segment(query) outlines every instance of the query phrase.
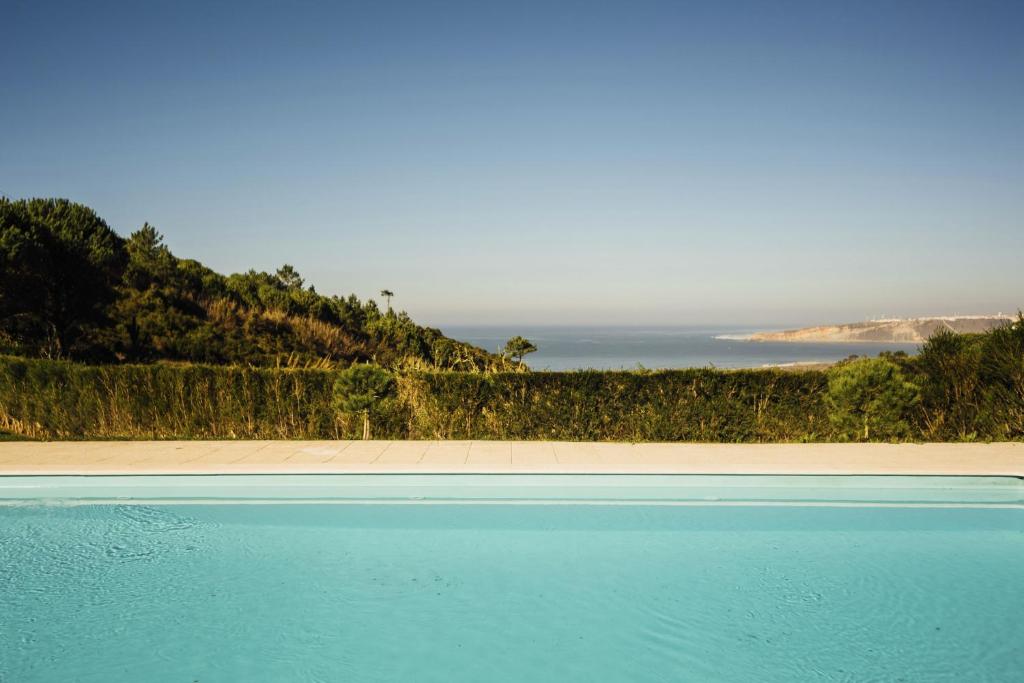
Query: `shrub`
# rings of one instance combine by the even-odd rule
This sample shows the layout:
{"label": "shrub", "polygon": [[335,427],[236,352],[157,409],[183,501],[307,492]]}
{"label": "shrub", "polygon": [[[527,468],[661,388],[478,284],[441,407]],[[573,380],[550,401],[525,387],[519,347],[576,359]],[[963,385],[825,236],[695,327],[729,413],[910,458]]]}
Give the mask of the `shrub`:
{"label": "shrub", "polygon": [[865,358],[842,363],[829,371],[827,400],[829,408],[829,419],[840,438],[848,440],[877,440],[905,438],[911,435],[910,412],[919,400],[919,388],[905,378],[898,365],[889,359],[881,358],[873,359]]}
{"label": "shrub", "polygon": [[978,367],[978,385],[981,390],[981,412],[984,417],[982,428],[985,434],[998,439],[1018,439],[1024,437],[1024,315],[1018,315],[1018,319],[1010,324],[996,329],[984,336],[981,343],[980,360]]}
{"label": "shrub", "polygon": [[921,389],[921,405],[919,414],[922,432],[929,438],[940,440],[969,440],[978,437],[981,399],[979,370],[982,358],[982,335],[961,335],[946,331],[935,334],[924,345],[914,364]]}
{"label": "shrub", "polygon": [[395,384],[393,375],[382,368],[370,364],[352,365],[338,373],[333,388],[333,404],[344,419],[359,415],[362,419],[362,439],[370,439],[370,415],[385,412],[393,406],[388,405],[388,399],[394,394]]}

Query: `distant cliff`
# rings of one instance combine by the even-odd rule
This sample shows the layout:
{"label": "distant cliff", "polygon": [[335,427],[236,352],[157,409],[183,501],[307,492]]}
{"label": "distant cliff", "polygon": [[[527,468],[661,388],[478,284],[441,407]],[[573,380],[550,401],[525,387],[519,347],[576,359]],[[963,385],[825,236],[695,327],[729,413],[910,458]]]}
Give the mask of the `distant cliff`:
{"label": "distant cliff", "polygon": [[854,323],[811,327],[791,330],[755,333],[748,337],[749,341],[794,342],[895,342],[918,343],[923,342],[934,333],[944,330],[960,333],[982,333],[1012,320],[1010,316],[995,315],[989,316],[938,317],[901,319],[885,319]]}

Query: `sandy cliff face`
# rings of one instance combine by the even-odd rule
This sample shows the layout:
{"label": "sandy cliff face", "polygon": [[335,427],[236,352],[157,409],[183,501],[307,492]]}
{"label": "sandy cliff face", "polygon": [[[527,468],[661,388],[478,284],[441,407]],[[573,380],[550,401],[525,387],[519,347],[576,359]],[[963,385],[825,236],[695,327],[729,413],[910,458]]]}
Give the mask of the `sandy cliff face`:
{"label": "sandy cliff face", "polygon": [[791,330],[757,333],[750,336],[750,341],[817,342],[897,342],[920,343],[936,332],[942,330],[948,330],[960,333],[980,333],[1010,321],[1010,316],[989,316],[952,317],[878,320],[856,323],[813,327]]}

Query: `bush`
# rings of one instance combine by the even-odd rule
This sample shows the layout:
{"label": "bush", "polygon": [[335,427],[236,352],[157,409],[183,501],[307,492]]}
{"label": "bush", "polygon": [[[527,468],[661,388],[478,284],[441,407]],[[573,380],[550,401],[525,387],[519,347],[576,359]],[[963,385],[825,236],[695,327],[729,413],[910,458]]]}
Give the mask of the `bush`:
{"label": "bush", "polygon": [[1024,316],[1019,315],[1018,320],[1009,325],[999,328],[984,336],[981,345],[981,359],[978,365],[978,385],[981,389],[981,411],[985,423],[980,427],[985,435],[998,439],[1024,439]]}
{"label": "bush", "polygon": [[393,375],[378,366],[366,364],[352,366],[339,372],[333,386],[333,404],[347,423],[355,416],[360,417],[362,422],[362,439],[370,439],[370,431],[371,415],[389,412],[388,408],[393,408],[389,400],[394,393],[395,383]]}
{"label": "bush", "polygon": [[883,440],[908,438],[911,434],[910,411],[919,402],[919,387],[907,380],[897,364],[886,358],[863,358],[839,364],[828,372],[828,392],[829,420],[842,440]]}

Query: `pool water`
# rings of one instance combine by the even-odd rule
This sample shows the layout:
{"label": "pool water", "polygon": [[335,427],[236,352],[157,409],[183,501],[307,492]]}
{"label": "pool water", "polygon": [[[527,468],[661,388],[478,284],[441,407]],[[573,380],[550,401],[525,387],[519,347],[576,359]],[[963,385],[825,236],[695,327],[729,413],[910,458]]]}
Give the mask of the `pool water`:
{"label": "pool water", "polygon": [[[479,501],[399,495],[368,500],[228,497],[214,500],[162,488],[162,499],[108,500],[106,490],[69,491],[65,500],[8,493],[0,511],[0,681],[422,681],[944,681],[1019,681],[1024,665],[1024,523],[1018,481],[1005,486],[962,492],[967,503],[956,504],[956,487],[943,489],[946,502],[854,503],[786,504],[786,487],[776,485],[768,501],[687,493],[655,501],[631,494],[574,501],[532,500],[518,483],[514,494]],[[828,485],[816,487],[815,500],[827,499]]]}

